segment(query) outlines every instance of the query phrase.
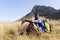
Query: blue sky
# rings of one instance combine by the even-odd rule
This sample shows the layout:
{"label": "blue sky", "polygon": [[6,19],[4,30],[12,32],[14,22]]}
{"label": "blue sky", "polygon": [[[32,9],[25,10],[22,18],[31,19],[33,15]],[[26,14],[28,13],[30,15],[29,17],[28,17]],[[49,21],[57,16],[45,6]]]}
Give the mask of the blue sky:
{"label": "blue sky", "polygon": [[13,21],[17,20],[21,18],[31,11],[34,5],[41,5],[50,6],[56,9],[60,9],[60,0],[0,0],[0,21]]}

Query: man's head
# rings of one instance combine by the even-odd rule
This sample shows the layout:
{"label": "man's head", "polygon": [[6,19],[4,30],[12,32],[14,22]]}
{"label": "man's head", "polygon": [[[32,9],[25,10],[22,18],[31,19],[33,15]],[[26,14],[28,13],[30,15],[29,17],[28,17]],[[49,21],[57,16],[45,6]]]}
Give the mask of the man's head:
{"label": "man's head", "polygon": [[35,19],[38,19],[39,18],[39,14],[36,14],[35,12]]}

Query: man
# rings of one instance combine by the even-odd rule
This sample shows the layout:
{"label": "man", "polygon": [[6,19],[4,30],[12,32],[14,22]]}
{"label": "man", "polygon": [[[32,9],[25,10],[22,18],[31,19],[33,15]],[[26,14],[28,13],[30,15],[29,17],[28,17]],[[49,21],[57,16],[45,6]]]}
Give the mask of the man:
{"label": "man", "polygon": [[25,20],[21,23],[23,24],[25,22],[29,22],[30,23],[26,30],[27,32],[28,34],[30,30],[32,28],[34,28],[37,32],[41,31],[44,32],[44,24],[42,20],[40,19],[39,14],[36,14],[35,12],[35,19],[33,20]]}

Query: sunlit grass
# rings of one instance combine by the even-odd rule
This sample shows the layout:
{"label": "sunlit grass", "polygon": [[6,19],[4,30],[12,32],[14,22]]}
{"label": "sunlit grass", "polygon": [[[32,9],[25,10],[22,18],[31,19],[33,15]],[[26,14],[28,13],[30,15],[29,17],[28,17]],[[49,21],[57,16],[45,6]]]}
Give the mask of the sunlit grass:
{"label": "sunlit grass", "polygon": [[[59,22],[55,21],[56,22],[52,21],[49,22],[53,25],[52,31],[51,34],[47,33],[42,33],[42,32],[37,36],[38,35],[34,33],[37,33],[35,32],[29,35],[25,35],[24,33],[24,35],[20,35],[20,33],[25,31],[27,26],[28,26],[29,23],[24,23],[26,24],[21,25],[21,21],[16,21],[18,22],[14,22],[8,23],[10,22],[4,23],[0,23],[0,33],[1,37],[0,35],[0,40],[60,40],[60,25],[58,26],[56,25],[60,23]],[[51,22],[52,22],[55,22],[52,24]]]}

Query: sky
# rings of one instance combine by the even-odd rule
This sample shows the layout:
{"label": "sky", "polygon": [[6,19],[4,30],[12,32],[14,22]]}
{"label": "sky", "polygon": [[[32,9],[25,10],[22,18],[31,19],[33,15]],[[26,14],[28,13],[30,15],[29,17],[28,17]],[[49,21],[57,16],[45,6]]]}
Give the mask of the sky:
{"label": "sky", "polygon": [[5,21],[3,22],[9,21],[10,22],[15,21],[21,18],[27,14],[31,11],[34,5],[39,5],[43,6],[41,5],[50,6],[56,9],[60,9],[60,0],[0,0],[0,21]]}

